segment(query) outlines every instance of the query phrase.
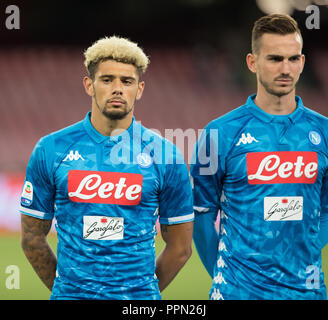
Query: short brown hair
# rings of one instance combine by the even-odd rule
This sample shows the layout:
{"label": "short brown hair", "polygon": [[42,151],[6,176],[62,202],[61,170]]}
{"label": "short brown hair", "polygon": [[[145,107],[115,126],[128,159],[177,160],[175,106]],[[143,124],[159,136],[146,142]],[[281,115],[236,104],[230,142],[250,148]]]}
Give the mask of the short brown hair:
{"label": "short brown hair", "polygon": [[297,23],[291,16],[283,14],[269,14],[271,15],[264,16],[257,20],[254,24],[252,31],[252,53],[258,53],[259,49],[259,41],[263,34],[267,33],[283,35],[291,34],[295,32],[299,34],[302,40],[302,35]]}

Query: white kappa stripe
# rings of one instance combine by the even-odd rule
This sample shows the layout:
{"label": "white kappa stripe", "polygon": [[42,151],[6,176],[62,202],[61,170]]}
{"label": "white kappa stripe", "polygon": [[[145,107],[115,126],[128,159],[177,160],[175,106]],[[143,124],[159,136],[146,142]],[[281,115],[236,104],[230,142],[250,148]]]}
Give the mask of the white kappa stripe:
{"label": "white kappa stripe", "polygon": [[42,218],[46,215],[44,214],[46,213],[35,210],[26,208],[22,206],[20,206],[19,211],[23,213],[30,214],[32,214],[41,218]]}
{"label": "white kappa stripe", "polygon": [[194,206],[193,208],[195,208],[193,209],[199,212],[208,212],[209,210],[209,208],[203,207]]}
{"label": "white kappa stripe", "polygon": [[174,222],[179,222],[192,219],[194,218],[194,213],[191,214],[177,217],[174,217],[168,218],[168,221],[169,223]]}

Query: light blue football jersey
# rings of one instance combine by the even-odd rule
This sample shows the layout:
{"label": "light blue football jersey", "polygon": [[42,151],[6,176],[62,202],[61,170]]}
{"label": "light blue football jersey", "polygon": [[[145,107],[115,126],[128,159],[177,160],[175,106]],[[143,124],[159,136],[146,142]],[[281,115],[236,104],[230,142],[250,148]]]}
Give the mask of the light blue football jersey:
{"label": "light blue football jersey", "polygon": [[[321,263],[321,244],[318,236],[320,229],[320,215],[328,215],[328,119],[304,106],[300,97],[296,97],[297,107],[292,114],[279,116],[266,113],[254,103],[255,95],[248,97],[246,104],[212,121],[205,127],[194,151],[194,162],[191,166],[191,174],[193,178],[194,206],[196,216],[220,213],[220,224],[215,266],[213,272],[213,283],[210,292],[210,299],[268,299],[326,299],[326,290]],[[195,243],[200,250],[203,243]]]}
{"label": "light blue football jersey", "polygon": [[20,213],[42,219],[55,219],[58,239],[57,253],[58,263],[51,299],[103,299],[138,300],[161,299],[155,272],[155,248],[156,222],[158,218],[160,224],[175,224],[193,221],[192,191],[187,167],[179,150],[170,142],[141,125],[135,119],[127,130],[115,136],[108,137],[104,136],[94,129],[90,121],[90,112],[85,119],[71,126],[41,138],[34,149],[27,167],[25,181],[22,193]]}

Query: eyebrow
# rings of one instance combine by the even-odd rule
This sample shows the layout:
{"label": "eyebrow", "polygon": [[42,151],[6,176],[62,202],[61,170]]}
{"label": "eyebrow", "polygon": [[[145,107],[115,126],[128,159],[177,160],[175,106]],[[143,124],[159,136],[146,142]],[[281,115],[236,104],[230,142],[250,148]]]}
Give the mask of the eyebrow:
{"label": "eyebrow", "polygon": [[[274,54],[270,54],[266,56],[268,57],[266,58],[273,58],[284,59],[284,56]],[[288,57],[288,59],[295,58],[301,58],[301,54],[298,54]]]}
{"label": "eyebrow", "polygon": [[[132,76],[119,76],[120,79],[125,80],[136,80],[136,78]],[[110,74],[103,74],[105,75],[101,75],[100,78],[100,79],[109,78],[113,78],[117,77],[117,76]]]}

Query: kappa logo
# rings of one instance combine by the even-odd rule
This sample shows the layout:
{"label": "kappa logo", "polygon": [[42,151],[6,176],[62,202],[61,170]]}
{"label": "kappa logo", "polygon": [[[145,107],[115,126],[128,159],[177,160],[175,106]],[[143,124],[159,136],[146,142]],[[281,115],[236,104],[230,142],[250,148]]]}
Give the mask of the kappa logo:
{"label": "kappa logo", "polygon": [[247,133],[245,136],[245,132],[244,134],[243,132],[241,137],[236,145],[237,146],[239,146],[241,143],[245,145],[246,144],[250,144],[254,142],[259,142],[258,140],[253,137],[252,137],[250,133]]}
{"label": "kappa logo", "polygon": [[214,288],[211,297],[212,300],[224,300],[223,296],[222,295],[219,290],[220,289]]}
{"label": "kappa logo", "polygon": [[78,160],[80,159],[84,161],[84,158],[80,155],[78,151],[75,151],[75,152],[72,150],[71,149],[68,155],[67,155],[63,161],[66,161],[70,160],[68,161]]}

